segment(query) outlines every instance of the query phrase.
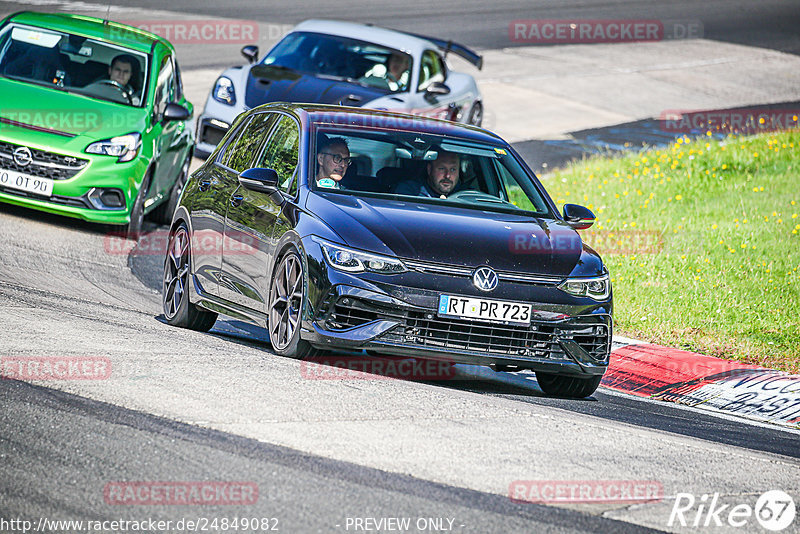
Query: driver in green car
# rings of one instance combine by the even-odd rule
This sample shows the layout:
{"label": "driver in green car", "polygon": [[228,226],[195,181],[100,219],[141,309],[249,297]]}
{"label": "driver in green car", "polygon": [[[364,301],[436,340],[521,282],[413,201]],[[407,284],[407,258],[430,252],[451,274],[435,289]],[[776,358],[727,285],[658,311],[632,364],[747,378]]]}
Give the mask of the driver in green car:
{"label": "driver in green car", "polygon": [[134,88],[130,83],[134,70],[139,68],[138,61],[132,56],[128,54],[122,54],[115,57],[112,61],[108,71],[109,75],[109,79],[119,84],[131,99],[133,105],[139,105],[140,99]]}

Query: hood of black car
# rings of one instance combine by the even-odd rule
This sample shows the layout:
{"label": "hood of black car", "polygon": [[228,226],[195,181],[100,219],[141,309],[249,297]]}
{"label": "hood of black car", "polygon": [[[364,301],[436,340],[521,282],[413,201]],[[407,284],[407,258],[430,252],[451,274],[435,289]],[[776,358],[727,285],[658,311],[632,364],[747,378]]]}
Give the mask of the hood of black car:
{"label": "hood of black car", "polygon": [[317,193],[309,196],[308,209],[328,223],[350,247],[421,261],[469,267],[487,265],[498,271],[511,271],[556,276],[600,274],[602,263],[598,255],[584,246],[578,233],[563,221],[428,203],[406,202],[388,199],[359,197],[333,193]]}
{"label": "hood of black car", "polygon": [[357,107],[387,94],[387,90],[378,88],[366,87],[358,84],[340,80],[336,80],[283,68],[266,65],[256,65],[250,68],[246,83],[245,104],[250,108],[266,103],[280,101],[344,105]]}

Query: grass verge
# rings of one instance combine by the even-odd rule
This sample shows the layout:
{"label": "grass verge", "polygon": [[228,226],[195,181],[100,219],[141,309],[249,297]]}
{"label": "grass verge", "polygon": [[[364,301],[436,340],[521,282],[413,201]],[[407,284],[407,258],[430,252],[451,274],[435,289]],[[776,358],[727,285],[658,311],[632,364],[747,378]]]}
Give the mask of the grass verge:
{"label": "grass verge", "polygon": [[554,173],[543,182],[557,204],[574,203],[586,205],[597,214],[597,224],[582,233],[587,242],[602,254],[610,272],[614,289],[616,334],[792,372],[800,372],[800,158],[800,131],[788,131],[723,139],[681,139],[664,149],[654,149],[621,157],[589,159]]}

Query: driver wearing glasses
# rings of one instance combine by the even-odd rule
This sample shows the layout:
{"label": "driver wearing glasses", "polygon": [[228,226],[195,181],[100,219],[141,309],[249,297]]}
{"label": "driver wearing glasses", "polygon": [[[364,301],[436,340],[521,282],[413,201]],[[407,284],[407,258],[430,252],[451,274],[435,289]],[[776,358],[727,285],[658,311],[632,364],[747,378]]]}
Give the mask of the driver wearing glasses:
{"label": "driver wearing glasses", "polygon": [[316,176],[316,185],[322,188],[335,189],[345,189],[340,183],[352,160],[346,140],[340,137],[324,138],[320,143],[317,155],[318,170]]}

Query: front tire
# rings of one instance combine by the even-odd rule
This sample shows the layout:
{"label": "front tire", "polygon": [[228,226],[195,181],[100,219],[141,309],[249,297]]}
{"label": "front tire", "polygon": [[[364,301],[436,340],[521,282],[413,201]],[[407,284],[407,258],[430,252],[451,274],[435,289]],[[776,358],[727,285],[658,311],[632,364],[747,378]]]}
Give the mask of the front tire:
{"label": "front tire", "polygon": [[302,259],[296,251],[290,250],[281,257],[274,271],[269,296],[268,327],[270,342],[276,354],[292,358],[301,359],[313,356],[318,352],[307,342],[300,339],[300,333],[302,318],[302,308],[305,298],[305,275]]}
{"label": "front tire", "polygon": [[547,394],[552,396],[572,398],[582,398],[587,397],[593,394],[599,386],[603,375],[601,375],[584,378],[560,375],[550,373],[536,372],[537,381],[541,389]]}
{"label": "front tire", "polygon": [[181,224],[171,235],[165,261],[162,294],[163,311],[167,322],[171,325],[204,332],[210,330],[217,318],[217,313],[210,312],[199,309],[189,301],[190,256],[191,248],[188,230],[185,224]]}

